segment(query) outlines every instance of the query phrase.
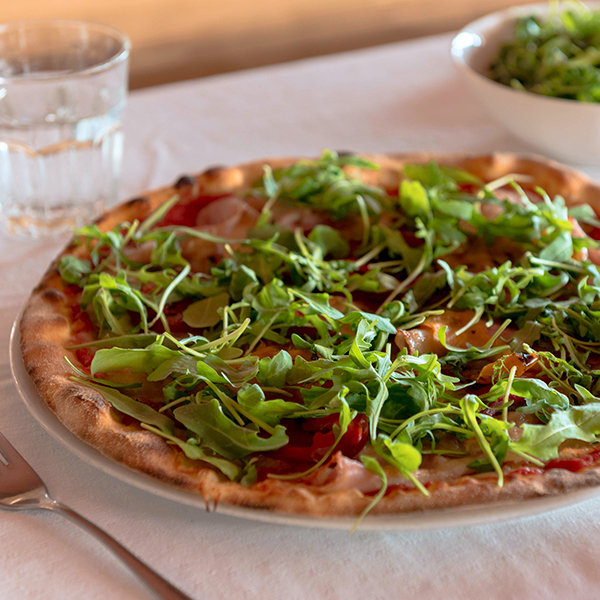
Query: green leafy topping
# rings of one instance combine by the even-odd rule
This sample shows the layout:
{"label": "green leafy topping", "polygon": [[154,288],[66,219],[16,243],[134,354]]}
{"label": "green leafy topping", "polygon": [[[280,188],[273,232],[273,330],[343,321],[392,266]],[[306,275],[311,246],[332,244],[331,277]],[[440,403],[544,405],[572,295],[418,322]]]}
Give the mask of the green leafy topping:
{"label": "green leafy topping", "polygon": [[96,384],[86,379],[80,379],[76,377],[72,377],[73,381],[84,384],[89,387],[101,393],[104,399],[120,412],[136,419],[141,423],[158,427],[164,433],[169,434],[173,434],[173,422],[167,417],[142,402],[134,400],[120,392],[116,390],[106,386]]}
{"label": "green leafy topping", "polygon": [[[273,172],[267,167],[263,178],[249,192],[262,211],[244,238],[232,240],[188,226],[158,227],[176,199],[143,222],[124,223],[105,233],[92,225],[77,231],[82,257],[64,256],[58,270],[69,285],[78,286],[81,309],[93,323],[97,339],[68,348],[94,353],[88,369],[71,360],[77,381],[95,389],[118,411],[180,450],[188,459],[207,462],[228,479],[248,486],[267,477],[289,480],[306,480],[345,451],[383,482],[363,516],[386,494],[390,474],[427,496],[422,464],[425,454],[472,456],[466,470],[472,475],[492,472],[501,486],[516,457],[539,466],[557,456],[563,441],[600,442],[600,270],[589,258],[599,245],[581,230],[600,226],[590,206],[568,207],[563,197],[551,198],[518,175],[487,183],[466,172],[435,164],[405,166],[396,190],[365,185],[362,174],[379,167],[362,158],[325,152],[322,157]],[[286,219],[273,219],[278,209],[295,217],[310,209],[312,227],[285,227]],[[199,273],[190,245],[214,252]],[[295,456],[283,473],[270,472],[271,465]],[[517,430],[515,411],[526,421]]]}
{"label": "green leafy topping", "polygon": [[599,102],[600,96],[600,15],[598,11],[587,8],[584,4],[573,2],[568,8],[559,12],[558,5],[551,7],[547,17],[532,15],[518,19],[513,41],[504,44],[491,67],[490,76],[494,80],[518,90],[524,90],[542,95],[588,102]]}
{"label": "green leafy topping", "polygon": [[182,313],[183,321],[192,328],[206,328],[215,326],[222,321],[222,309],[230,304],[230,299],[229,294],[225,292],[196,302],[187,307]]}
{"label": "green leafy topping", "polygon": [[377,505],[384,496],[388,487],[388,481],[387,476],[383,468],[375,458],[366,455],[361,457],[362,462],[369,472],[379,476],[381,479],[381,487],[379,491],[365,508],[359,516],[352,527],[351,532],[354,532],[367,514],[371,511],[373,507]]}
{"label": "green leafy topping", "polygon": [[332,214],[334,218],[341,220],[353,212],[361,212],[363,204],[371,213],[378,213],[381,209],[379,202],[385,195],[379,188],[364,185],[361,180],[348,175],[343,167],[350,166],[365,169],[379,169],[378,165],[358,156],[339,156],[336,152],[325,151],[318,161],[300,161],[290,168],[274,172],[266,170],[262,190],[271,204],[276,200],[281,200],[306,204],[320,210],[326,210]]}
{"label": "green leafy topping", "polygon": [[291,356],[287,351],[281,350],[274,358],[264,358],[260,360],[257,376],[258,381],[266,386],[280,388],[284,386],[288,372],[292,369],[293,363]]}
{"label": "green leafy topping", "polygon": [[266,400],[263,389],[258,384],[248,384],[238,391],[237,400],[238,404],[260,419],[265,423],[274,426],[279,423],[282,417],[287,417],[301,413],[307,409],[301,405],[281,399]]}
{"label": "green leafy topping", "polygon": [[146,424],[142,423],[142,427],[164,438],[173,444],[179,446],[188,458],[195,460],[200,460],[209,464],[217,468],[231,480],[239,479],[242,472],[242,470],[238,465],[231,461],[209,454],[195,443],[195,441],[192,437],[191,441],[185,442],[178,438]]}
{"label": "green leafy topping", "polygon": [[59,273],[65,281],[72,284],[81,285],[85,280],[87,276],[91,271],[91,266],[89,262],[78,258],[72,255],[66,255],[60,258],[58,266]]}
{"label": "green leafy topping", "polygon": [[519,441],[511,444],[511,448],[534,456],[544,460],[549,460],[558,456],[558,446],[566,440],[581,440],[587,442],[597,442],[600,431],[600,404],[595,403],[582,406],[575,406],[567,410],[559,410],[553,413],[547,424],[543,425],[525,424],[523,428],[523,434]]}
{"label": "green leafy topping", "polygon": [[253,452],[263,452],[280,448],[288,442],[284,426],[277,425],[273,434],[270,438],[259,437],[258,432],[246,427],[235,425],[224,413],[221,405],[215,398],[199,404],[187,404],[174,409],[174,416],[191,431],[198,435],[205,445],[224,457],[230,459],[239,459]]}

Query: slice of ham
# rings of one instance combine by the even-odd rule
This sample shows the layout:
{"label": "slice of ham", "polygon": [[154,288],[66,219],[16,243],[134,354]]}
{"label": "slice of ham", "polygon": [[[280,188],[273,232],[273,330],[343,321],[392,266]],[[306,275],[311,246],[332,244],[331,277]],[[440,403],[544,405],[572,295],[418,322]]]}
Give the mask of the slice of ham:
{"label": "slice of ham", "polygon": [[[312,206],[293,203],[289,203],[282,201],[277,201],[270,208],[272,222],[291,230],[300,229],[307,235],[313,228],[320,224],[332,224],[329,214],[325,211],[319,210]],[[252,197],[248,197],[245,201],[256,210],[260,212],[263,208],[266,202],[263,198]]]}
{"label": "slice of ham", "polygon": [[[255,226],[261,213],[240,198],[232,196],[218,200],[208,205],[198,213],[196,229],[207,232],[215,236],[233,240],[245,239],[248,230]],[[211,262],[219,262],[223,257],[225,252],[223,245],[197,238],[188,238],[182,245],[182,251],[184,256],[191,264],[193,271],[198,272],[207,272]]]}
{"label": "slice of ham", "polygon": [[326,224],[329,220],[325,212],[319,211],[315,211],[315,209],[307,206],[291,206],[281,203],[276,203],[273,208],[272,215],[274,222],[293,231],[299,228],[306,234],[319,224]]}
{"label": "slice of ham", "polygon": [[[521,197],[520,193],[515,190],[512,186],[505,186],[495,190],[495,194],[499,200],[507,200],[515,204],[524,205],[523,199]],[[525,194],[530,201],[536,204],[542,201],[542,197],[537,193],[535,191],[524,188],[522,188]],[[486,204],[486,206],[493,206],[490,204]]]}
{"label": "slice of ham", "polygon": [[152,253],[156,245],[156,241],[150,241],[137,245],[131,245],[126,247],[123,252],[127,258],[133,261],[147,264],[150,262]]}
{"label": "slice of ham", "polygon": [[[361,241],[363,235],[364,225],[361,217],[353,213],[341,221],[334,220],[328,211],[320,210],[314,206],[282,201],[277,201],[271,208],[271,217],[274,222],[293,231],[299,228],[306,235],[318,225],[327,225],[337,230],[347,241]],[[266,202],[261,198],[250,197],[245,200],[251,206],[260,212],[264,206]]]}
{"label": "slice of ham", "polygon": [[[256,226],[264,204],[264,200],[252,197],[246,198],[232,196],[217,200],[209,204],[198,213],[195,229],[201,230],[216,236],[233,240],[246,238],[248,230]],[[310,206],[294,205],[276,201],[271,210],[273,222],[292,231],[299,229],[306,235],[319,224],[335,227],[349,242],[361,240],[364,226],[360,217],[352,215],[342,221],[333,222],[328,212],[318,210]],[[211,262],[217,262],[225,255],[222,245],[191,237],[183,243],[183,255],[191,264],[195,272],[206,272]]]}
{"label": "slice of ham", "polygon": [[345,457],[341,452],[337,452],[328,462],[300,481],[306,485],[319,487],[323,493],[356,489],[364,493],[373,493],[378,491],[381,487],[381,478],[378,476],[368,471],[360,461]]}
{"label": "slice of ham", "polygon": [[259,216],[259,212],[242,198],[231,196],[216,201],[209,204],[199,211],[196,222],[196,228],[202,230],[208,231],[216,235],[233,239],[236,238],[244,238],[248,229],[255,226]]}
{"label": "slice of ham", "polygon": [[[442,327],[446,327],[445,335],[447,345],[464,349],[474,346],[481,347],[485,345],[499,328],[496,324],[487,327],[483,319],[470,326],[467,330],[459,335],[456,333],[468,324],[475,315],[474,311],[468,310],[459,311],[453,310],[447,310],[442,314],[428,317],[422,324],[415,328],[408,330],[398,330],[395,340],[397,346],[401,349],[407,348],[410,354],[423,354],[434,353],[440,356],[445,356],[448,352],[439,339],[439,332]],[[493,345],[500,345],[504,343],[501,339],[497,339]]]}
{"label": "slice of ham", "polygon": [[[347,458],[339,451],[324,465],[306,477],[301,480],[303,484],[320,488],[318,492],[327,493],[350,490],[357,490],[365,494],[373,494],[381,489],[381,478],[367,470],[365,466],[358,460]],[[413,474],[421,483],[428,484],[437,481],[445,481],[463,476],[471,471],[466,466],[474,460],[473,455],[457,458],[448,458],[441,456],[432,455],[425,456],[427,467],[419,469]],[[388,480],[388,486],[393,487],[401,486],[408,489],[414,488],[414,484],[399,473],[393,466],[386,463],[381,463]]]}

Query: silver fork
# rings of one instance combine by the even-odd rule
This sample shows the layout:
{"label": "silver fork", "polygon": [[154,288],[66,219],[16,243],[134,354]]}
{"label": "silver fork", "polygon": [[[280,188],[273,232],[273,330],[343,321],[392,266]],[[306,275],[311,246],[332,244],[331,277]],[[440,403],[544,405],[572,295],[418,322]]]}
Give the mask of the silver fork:
{"label": "silver fork", "polygon": [[11,510],[48,510],[62,515],[96,537],[115,553],[141,580],[158,599],[165,600],[192,600],[177,589],[135,556],[107,533],[70,508],[51,498],[45,485],[39,476],[0,432],[0,508]]}

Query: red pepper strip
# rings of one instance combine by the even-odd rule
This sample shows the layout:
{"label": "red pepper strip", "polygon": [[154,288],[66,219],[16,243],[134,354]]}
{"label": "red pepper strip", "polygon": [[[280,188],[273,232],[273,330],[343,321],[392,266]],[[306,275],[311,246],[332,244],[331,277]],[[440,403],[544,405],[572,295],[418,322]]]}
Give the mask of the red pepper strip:
{"label": "red pepper strip", "polygon": [[[333,432],[333,425],[339,423],[339,414],[309,419],[300,424],[292,420],[286,420],[282,422],[286,427],[290,440],[288,444],[276,451],[269,454],[273,458],[295,462],[316,462],[322,458],[335,442],[335,436]],[[364,415],[357,415],[350,424],[347,431],[342,437],[336,448],[349,458],[355,457],[366,445],[368,438],[368,421]]]}
{"label": "red pepper strip", "polygon": [[87,348],[80,348],[74,351],[77,359],[86,370],[88,371],[95,354],[95,349]]}
{"label": "red pepper strip", "polygon": [[94,326],[87,312],[82,309],[78,303],[71,306],[71,332],[74,334],[82,332],[90,332],[95,330]]}
{"label": "red pepper strip", "polygon": [[573,472],[577,472],[587,467],[592,466],[600,460],[600,450],[595,450],[589,454],[580,457],[566,458],[559,458],[551,460],[542,468],[526,466],[522,466],[507,473],[507,477],[513,475],[526,475],[542,474],[544,470],[563,469]]}
{"label": "red pepper strip", "polygon": [[600,240],[600,228],[596,227],[594,227],[588,234],[592,239],[596,240]]}
{"label": "red pepper strip", "polygon": [[560,459],[552,460],[544,466],[546,470],[557,469],[562,469],[574,472],[579,471],[593,464],[594,458],[590,455],[578,458]]}
{"label": "red pepper strip", "polygon": [[476,185],[472,183],[464,182],[458,184],[459,190],[467,194],[475,194],[480,188]]}
{"label": "red pepper strip", "polygon": [[81,287],[75,284],[67,284],[65,283],[63,290],[66,296],[71,297],[71,298],[81,293],[82,289]]}
{"label": "red pepper strip", "polygon": [[[488,408],[481,411],[483,413],[490,416],[493,416],[498,413],[501,412],[501,408],[504,402],[504,399],[499,399],[499,400],[491,402]],[[512,403],[508,409],[513,410],[526,404],[526,399],[522,397],[513,394],[509,394],[509,399]]]}
{"label": "red pepper strip", "polygon": [[[182,313],[188,306],[194,302],[193,298],[189,297],[179,301],[166,305],[164,309],[164,314],[169,326],[170,332],[174,334],[181,333],[187,333],[193,329],[184,323]],[[158,320],[153,327],[153,331],[160,333],[165,331],[162,321]],[[149,319],[154,318],[154,311],[150,311],[149,315]]]}
{"label": "red pepper strip", "polygon": [[525,476],[530,475],[539,474],[543,473],[543,469],[536,467],[522,466],[507,473],[506,476],[507,478],[511,476],[519,476],[517,475]]}
{"label": "red pepper strip", "polygon": [[148,294],[155,290],[158,286],[153,282],[146,282],[141,286],[140,291],[144,294]]}

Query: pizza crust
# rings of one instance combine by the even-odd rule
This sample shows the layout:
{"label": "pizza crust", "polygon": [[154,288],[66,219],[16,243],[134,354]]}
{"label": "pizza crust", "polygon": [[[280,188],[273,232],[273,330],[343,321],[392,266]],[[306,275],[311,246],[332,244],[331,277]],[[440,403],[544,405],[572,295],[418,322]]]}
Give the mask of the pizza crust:
{"label": "pizza crust", "polygon": [[[294,514],[327,517],[359,515],[373,498],[355,490],[322,493],[317,487],[286,481],[271,479],[246,487],[227,481],[198,461],[191,461],[159,437],[135,425],[126,425],[98,392],[70,380],[72,372],[64,359],[65,354],[73,361],[75,357],[66,348],[71,338],[70,307],[64,283],[57,270],[58,261],[66,252],[82,256],[86,249],[71,242],[52,265],[29,299],[21,321],[21,346],[25,367],[40,395],[67,428],[110,459],[178,488],[201,494],[206,501]],[[505,154],[478,156],[447,154],[417,153],[365,156],[381,165],[381,171],[367,171],[364,177],[365,183],[389,188],[398,187],[403,164],[435,161],[442,165],[463,169],[487,181],[512,173],[530,175],[550,196],[563,195],[569,205],[587,203],[600,213],[600,186],[581,173],[540,157]],[[550,470],[538,475],[511,476],[500,489],[494,479],[465,476],[451,482],[433,485],[429,499],[416,490],[397,490],[386,495],[373,509],[373,514],[388,514],[499,502],[512,502],[600,485],[600,466],[574,473],[560,469]],[[222,195],[246,188],[262,176],[265,163],[275,169],[289,166],[298,160],[294,157],[256,161],[233,167],[214,167],[194,176],[183,176],[174,185],[155,190],[116,206],[96,220],[96,224],[104,232],[122,222],[145,218],[176,193],[184,194]]]}

